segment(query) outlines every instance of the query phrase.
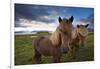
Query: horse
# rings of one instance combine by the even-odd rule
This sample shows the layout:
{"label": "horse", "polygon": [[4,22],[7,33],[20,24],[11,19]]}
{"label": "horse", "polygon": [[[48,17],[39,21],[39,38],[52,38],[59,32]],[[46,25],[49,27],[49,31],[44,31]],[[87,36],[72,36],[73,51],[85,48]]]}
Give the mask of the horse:
{"label": "horse", "polygon": [[72,58],[76,58],[76,52],[77,52],[79,47],[81,46],[84,47],[86,43],[86,41],[88,34],[88,29],[87,28],[89,24],[84,25],[82,24],[78,25],[77,24],[77,28],[73,29],[72,34],[72,40],[70,44],[71,48],[71,56]]}
{"label": "horse", "polygon": [[72,23],[74,18],[72,15],[70,18],[63,18],[63,19],[60,17],[58,18],[59,24],[55,31],[50,35],[52,36],[48,37],[44,36],[38,37],[34,40],[33,41],[32,43],[35,51],[34,50],[35,53],[33,58],[34,58],[35,63],[41,63],[41,58],[42,54],[44,56],[52,56],[53,62],[56,63],[60,62],[60,61],[62,54],[63,53],[67,53],[69,48],[68,45],[69,47],[69,43],[71,39],[71,34],[73,27]]}

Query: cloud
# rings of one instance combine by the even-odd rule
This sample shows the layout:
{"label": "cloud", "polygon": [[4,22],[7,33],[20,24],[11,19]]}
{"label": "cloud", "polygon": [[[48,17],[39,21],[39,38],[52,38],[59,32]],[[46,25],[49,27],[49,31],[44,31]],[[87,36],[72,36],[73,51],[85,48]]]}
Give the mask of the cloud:
{"label": "cloud", "polygon": [[94,21],[94,14],[92,14],[94,13],[90,14],[87,18],[79,20],[82,22],[88,23],[92,23],[93,25]]}
{"label": "cloud", "polygon": [[[21,18],[25,18],[26,19],[39,21],[44,22],[48,22],[46,23],[52,22],[55,20],[53,19],[48,19],[44,17],[48,17],[50,15],[49,11],[51,11],[51,7],[50,10],[48,6],[46,6],[42,7],[44,6],[34,5],[35,6],[31,5],[17,4],[15,4],[15,20],[19,20]],[[43,17],[45,18],[42,18]]]}
{"label": "cloud", "polygon": [[22,20],[24,20],[29,21],[26,23],[30,23],[32,21],[37,21],[38,24],[38,22],[45,23],[54,23],[58,21],[57,17],[58,19],[58,14],[56,13],[59,13],[55,10],[53,10],[53,8],[47,6],[33,5],[35,6],[31,5],[17,4],[15,4],[15,27],[28,27],[23,25],[25,24],[22,25],[21,23],[24,22],[22,23],[26,22]]}
{"label": "cloud", "polygon": [[[23,30],[23,28],[26,29],[24,28],[28,29],[26,28],[33,30],[39,29],[42,30],[40,29],[44,30],[45,29],[52,30],[56,28],[59,22],[58,21],[58,17],[60,16],[62,18],[69,17],[73,15],[74,16],[74,20],[73,24],[77,24],[78,20],[80,20],[82,22],[89,23],[87,22],[95,24],[94,23],[94,18],[91,18],[95,16],[93,15],[88,16],[90,12],[94,12],[90,9],[92,8],[87,8],[89,9],[85,8],[84,9],[82,8],[69,7],[59,6],[51,6],[39,5],[23,4],[15,4],[15,28],[19,29],[18,28]],[[87,18],[82,19],[82,17],[83,17],[86,16]]]}
{"label": "cloud", "polygon": [[20,19],[20,23],[18,24],[21,24],[17,27],[15,27],[15,32],[16,32],[20,31],[18,32],[23,31],[37,31],[42,30],[51,31],[55,31],[55,30],[58,25],[57,23],[47,23],[31,20],[33,21],[29,21],[26,19]]}
{"label": "cloud", "polygon": [[[57,21],[57,19],[59,16],[63,17],[68,15],[66,13],[69,8],[58,6],[60,7],[56,6],[49,6],[37,5],[23,4],[15,4],[15,21],[19,21],[20,18],[24,18],[25,19],[39,21],[47,23],[49,23]],[[16,24],[18,26],[16,23],[15,26],[16,28]]]}
{"label": "cloud", "polygon": [[92,28],[94,28],[94,13],[93,13],[91,14],[87,17],[83,19],[80,19],[80,22],[85,23],[91,24],[89,26]]}

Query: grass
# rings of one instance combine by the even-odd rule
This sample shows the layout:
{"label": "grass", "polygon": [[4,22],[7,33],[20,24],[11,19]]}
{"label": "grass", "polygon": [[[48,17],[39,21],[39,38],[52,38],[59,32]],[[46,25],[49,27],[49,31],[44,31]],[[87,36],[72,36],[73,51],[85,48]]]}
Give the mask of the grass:
{"label": "grass", "polygon": [[[34,38],[37,38],[34,36],[40,36],[45,35],[43,36],[47,35],[51,35],[48,33],[38,33],[35,35],[15,35],[15,48],[14,46],[15,50],[15,65],[26,65],[33,64],[34,59],[33,61],[32,59],[34,54],[34,50],[32,46],[32,40],[33,42]],[[87,43],[86,47],[82,48],[80,48],[78,53],[76,59],[72,61],[93,61],[94,59],[94,33],[89,33],[89,35],[87,39]],[[52,57],[49,56],[49,57],[42,56],[42,63],[52,63]],[[61,62],[70,62],[71,59],[70,58],[68,54],[63,54],[62,59],[61,57]]]}

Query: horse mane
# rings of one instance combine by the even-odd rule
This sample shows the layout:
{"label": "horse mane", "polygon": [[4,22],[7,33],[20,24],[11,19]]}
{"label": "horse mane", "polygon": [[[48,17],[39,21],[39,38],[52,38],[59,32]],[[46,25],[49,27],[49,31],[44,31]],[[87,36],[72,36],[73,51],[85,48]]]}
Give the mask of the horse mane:
{"label": "horse mane", "polygon": [[83,28],[85,29],[77,29],[78,33],[80,33],[80,35],[84,36],[84,37],[88,35],[88,31],[87,28]]}
{"label": "horse mane", "polygon": [[75,27],[72,32],[72,39],[76,38],[77,36],[77,29]]}
{"label": "horse mane", "polygon": [[72,38],[76,38],[79,33],[80,35],[85,37],[86,36],[88,35],[88,30],[86,29],[82,29],[74,28],[72,32]]}
{"label": "horse mane", "polygon": [[59,29],[57,27],[56,31],[54,31],[50,37],[50,39],[53,45],[55,46],[59,46],[61,43],[61,37]]}

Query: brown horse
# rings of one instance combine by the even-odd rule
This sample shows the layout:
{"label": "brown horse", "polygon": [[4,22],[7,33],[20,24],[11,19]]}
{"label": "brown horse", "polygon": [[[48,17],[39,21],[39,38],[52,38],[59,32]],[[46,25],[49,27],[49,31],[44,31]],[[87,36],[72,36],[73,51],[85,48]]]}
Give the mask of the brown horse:
{"label": "brown horse", "polygon": [[72,15],[69,19],[65,18],[61,19],[61,17],[59,17],[59,23],[58,27],[57,27],[55,32],[49,37],[51,38],[47,37],[43,36],[44,37],[38,37],[33,41],[33,45],[35,50],[35,54],[34,57],[35,63],[41,63],[41,57],[42,55],[47,56],[52,56],[53,58],[53,62],[58,63],[56,62],[60,62],[60,59],[62,55],[62,53],[67,53],[67,52],[69,48],[69,43],[71,39],[71,34],[73,26],[72,23],[74,18],[73,17]]}
{"label": "brown horse", "polygon": [[80,24],[82,25],[77,25],[77,28],[72,31],[72,41],[70,47],[71,45],[71,54],[72,58],[76,58],[76,53],[78,50],[79,46],[83,46],[81,47],[85,46],[86,42],[86,39],[88,35],[88,31],[87,28],[89,24],[84,25]]}

